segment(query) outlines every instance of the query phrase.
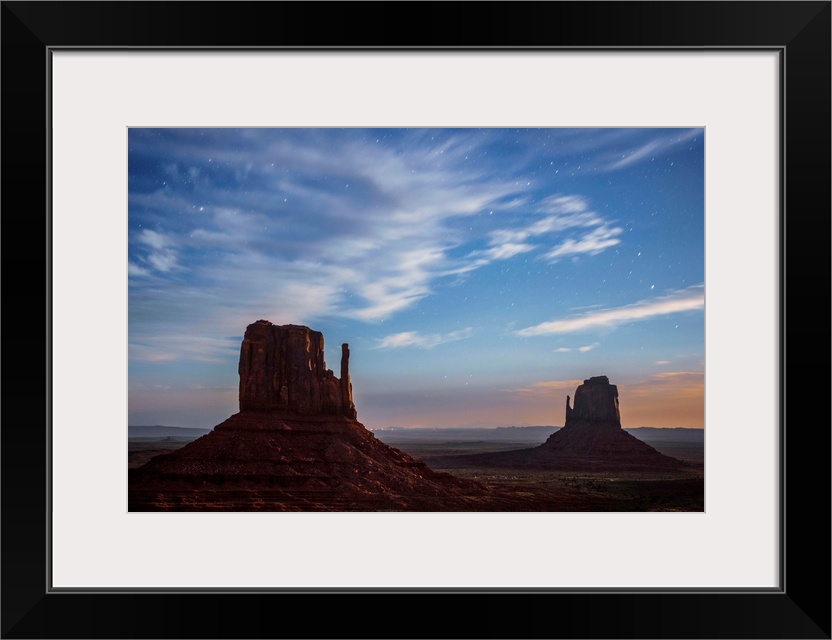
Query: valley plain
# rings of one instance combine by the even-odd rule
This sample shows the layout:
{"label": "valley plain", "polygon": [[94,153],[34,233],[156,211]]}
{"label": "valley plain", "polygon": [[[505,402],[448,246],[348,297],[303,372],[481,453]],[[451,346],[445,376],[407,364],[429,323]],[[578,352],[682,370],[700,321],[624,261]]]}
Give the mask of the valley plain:
{"label": "valley plain", "polygon": [[[684,470],[663,473],[564,471],[478,467],[470,468],[447,468],[438,463],[443,457],[528,449],[538,446],[560,428],[553,426],[481,428],[392,428],[373,430],[376,438],[426,464],[435,471],[447,473],[483,484],[488,490],[474,502],[452,504],[437,500],[435,505],[425,505],[424,511],[522,511],[593,512],[704,511],[704,430],[698,429],[641,427],[625,430],[662,453],[689,464]],[[166,427],[130,427],[128,450],[128,468],[137,468],[157,455],[174,451],[204,434],[209,430]]]}

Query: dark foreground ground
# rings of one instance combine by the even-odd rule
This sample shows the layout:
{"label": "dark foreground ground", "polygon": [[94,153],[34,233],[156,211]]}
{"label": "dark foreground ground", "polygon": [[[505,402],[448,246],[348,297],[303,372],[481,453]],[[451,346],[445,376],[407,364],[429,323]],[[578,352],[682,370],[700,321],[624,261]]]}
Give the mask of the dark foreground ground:
{"label": "dark foreground ground", "polygon": [[[374,432],[378,439],[424,462],[435,471],[446,471],[458,477],[476,481],[484,490],[450,499],[426,496],[406,510],[431,511],[509,511],[587,512],[704,511],[704,444],[701,431],[683,430],[635,429],[630,432],[663,453],[687,462],[689,466],[681,471],[657,473],[636,473],[584,472],[528,469],[442,468],[441,458],[451,455],[504,451],[534,447],[542,443],[556,428],[540,427],[490,430],[456,429],[452,430],[412,429]],[[355,501],[333,494],[317,504],[274,487],[240,485],[195,488],[193,493],[174,496],[167,508],[174,510],[210,510],[237,511],[260,510],[321,510],[346,511],[389,510],[389,501],[376,507],[370,495]],[[131,469],[136,468],[154,456],[181,448],[192,437],[130,437],[128,448],[128,464]],[[224,496],[212,504],[212,495]]]}
{"label": "dark foreground ground", "polygon": [[558,428],[550,427],[527,427],[482,430],[466,429],[430,429],[384,430],[374,432],[379,439],[423,461],[436,471],[444,471],[485,484],[497,494],[515,503],[518,511],[704,511],[704,435],[702,430],[638,428],[627,431],[661,452],[690,464],[689,470],[673,473],[650,473],[568,472],[521,469],[512,470],[483,468],[465,469],[443,466],[442,460],[451,456],[525,449],[541,444]]}
{"label": "dark foreground ground", "polygon": [[128,469],[138,468],[155,456],[177,450],[195,438],[185,437],[130,437],[128,441]]}

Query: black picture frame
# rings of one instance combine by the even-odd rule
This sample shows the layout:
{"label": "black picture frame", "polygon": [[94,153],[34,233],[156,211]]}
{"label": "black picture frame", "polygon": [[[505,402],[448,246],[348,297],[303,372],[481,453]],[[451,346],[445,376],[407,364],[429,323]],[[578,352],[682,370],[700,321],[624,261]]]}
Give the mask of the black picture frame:
{"label": "black picture frame", "polygon": [[[0,608],[3,638],[462,637],[550,638],[830,638],[830,408],[829,404],[830,246],[830,2],[747,2],[323,3],[259,2],[2,2],[2,295],[4,304],[2,378],[2,601]],[[780,588],[772,590],[629,590],[444,592],[431,590],[285,593],[212,591],[203,593],[55,593],[49,589],[49,514],[50,280],[48,271],[50,215],[49,85],[50,51],[66,47],[91,49],[158,48],[462,48],[470,50],[544,48],[777,50],[781,60],[781,206],[780,307],[781,541]],[[308,606],[319,613],[311,617],[303,613]]]}

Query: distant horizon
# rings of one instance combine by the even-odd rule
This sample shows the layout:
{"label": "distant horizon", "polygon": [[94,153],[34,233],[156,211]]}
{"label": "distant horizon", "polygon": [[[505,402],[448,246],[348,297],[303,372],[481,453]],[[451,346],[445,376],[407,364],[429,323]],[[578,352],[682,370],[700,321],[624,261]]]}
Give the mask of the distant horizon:
{"label": "distant horizon", "polygon": [[675,425],[661,428],[704,428],[704,132],[703,128],[379,129],[128,128],[128,423],[213,427],[238,411],[238,356],[245,328],[258,320],[307,326],[324,334],[327,366],[339,375],[340,343],[349,343],[351,380],[359,420],[369,428],[438,424],[488,428],[516,424],[540,425],[564,420],[565,400],[585,378],[604,374],[619,388],[622,426]]}
{"label": "distant horizon", "polygon": [[[403,427],[395,425],[385,427],[367,428],[371,431],[416,430],[422,429],[427,430],[449,430],[454,429],[461,430],[465,429],[470,430],[522,429],[531,428],[548,428],[561,429],[564,425],[508,425],[476,427],[472,426],[438,426],[430,427],[426,426],[408,427]],[[197,430],[211,430],[215,427],[185,427],[178,425],[164,425],[160,424],[148,425],[128,425],[128,428],[171,428]],[[646,428],[653,429],[679,429],[704,430],[704,428],[689,427],[675,426],[677,427],[664,426],[641,425],[637,427],[621,427],[626,430]]]}

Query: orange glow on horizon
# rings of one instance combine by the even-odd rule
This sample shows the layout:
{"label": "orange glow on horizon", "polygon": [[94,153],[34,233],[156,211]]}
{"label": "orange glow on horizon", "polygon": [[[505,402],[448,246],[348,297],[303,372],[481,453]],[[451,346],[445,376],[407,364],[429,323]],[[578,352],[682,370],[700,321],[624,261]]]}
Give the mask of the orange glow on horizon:
{"label": "orange glow on horizon", "polygon": [[621,409],[622,427],[650,426],[673,427],[704,428],[704,372],[665,372],[642,381],[627,385],[619,385],[619,397]]}

